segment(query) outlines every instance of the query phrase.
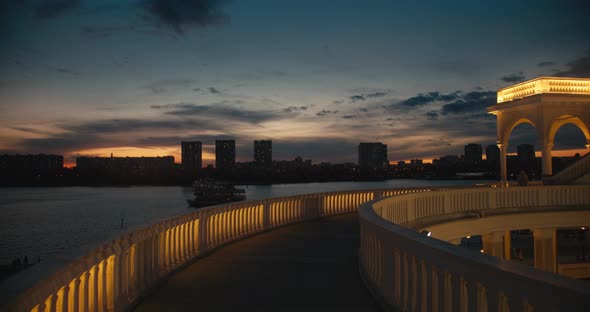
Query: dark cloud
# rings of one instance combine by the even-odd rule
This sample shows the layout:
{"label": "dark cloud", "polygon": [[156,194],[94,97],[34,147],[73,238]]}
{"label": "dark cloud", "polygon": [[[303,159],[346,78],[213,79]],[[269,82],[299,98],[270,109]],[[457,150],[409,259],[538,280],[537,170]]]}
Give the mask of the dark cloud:
{"label": "dark cloud", "polygon": [[496,92],[492,91],[473,91],[465,94],[459,99],[453,102],[443,105],[441,110],[443,115],[452,114],[456,114],[475,113],[479,112],[481,113],[485,112],[486,108],[495,104],[496,104]]}
{"label": "dark cloud", "polygon": [[284,109],[283,108],[283,112],[289,113],[301,111],[305,111],[309,108],[306,106],[298,106],[300,107],[295,106],[291,106]]}
{"label": "dark cloud", "polygon": [[28,153],[52,153],[61,154],[79,149],[92,148],[98,148],[111,145],[102,141],[100,137],[94,135],[66,133],[66,134],[57,135],[44,138],[35,138],[25,139],[20,142],[20,148]]}
{"label": "dark cloud", "polygon": [[82,0],[44,0],[37,9],[35,13],[38,18],[53,18],[63,14],[80,6]]}
{"label": "dark cloud", "polygon": [[21,15],[22,9],[26,9],[26,2],[22,0],[0,0],[0,25],[3,26],[15,21],[14,20],[15,17]]}
{"label": "dark cloud", "polygon": [[204,144],[209,144],[214,142],[215,140],[233,138],[236,136],[232,135],[225,134],[209,135],[200,135],[182,136],[168,136],[150,137],[138,138],[135,143],[140,146],[148,147],[151,146],[168,146],[179,145],[181,141],[200,141]]}
{"label": "dark cloud", "polygon": [[447,94],[441,94],[437,99],[438,101],[449,102],[447,101],[452,101],[458,99],[461,95],[462,92],[458,90],[457,91]]}
{"label": "dark cloud", "polygon": [[221,92],[217,89],[213,87],[209,87],[208,90],[211,94],[220,94]]}
{"label": "dark cloud", "polygon": [[377,92],[373,93],[370,93],[365,95],[365,97],[370,98],[374,98],[383,97],[387,95],[387,93],[383,92]]}
{"label": "dark cloud", "polygon": [[367,99],[364,96],[360,95],[354,95],[348,98],[353,102],[363,101]]}
{"label": "dark cloud", "polygon": [[[147,147],[160,144],[167,145],[175,145],[182,139],[189,139],[189,137],[180,137],[172,139],[174,137],[161,138],[155,137],[141,138],[142,133],[182,133],[200,131],[218,132],[220,137],[231,131],[223,121],[215,121],[210,118],[196,119],[183,118],[170,120],[134,119],[112,119],[73,123],[63,123],[58,126],[62,129],[62,133],[49,133],[27,127],[18,127],[17,130],[46,135],[46,138],[22,139],[19,145],[22,150],[29,152],[57,153],[61,154],[83,149],[117,146],[124,146]],[[204,139],[211,136],[198,136]]]}
{"label": "dark cloud", "polygon": [[11,127],[11,129],[23,132],[34,134],[46,135],[47,133],[47,131],[37,129],[29,127]]}
{"label": "dark cloud", "polygon": [[145,130],[176,130],[189,128],[194,125],[194,121],[188,120],[184,121],[172,120],[154,120],[132,119],[108,119],[88,122],[79,124],[70,124],[62,125],[63,129],[74,133],[83,134],[99,135],[99,134],[122,133]]}
{"label": "dark cloud", "polygon": [[373,98],[378,98],[383,97],[388,95],[388,93],[384,92],[377,91],[375,92],[360,94],[353,95],[349,97],[350,102],[357,103],[355,102],[360,102]]}
{"label": "dark cloud", "polygon": [[334,111],[322,109],[320,112],[316,113],[316,117],[317,116],[323,117],[324,116],[338,113],[338,110],[334,110]]}
{"label": "dark cloud", "polygon": [[556,73],[555,76],[575,77],[579,78],[590,77],[590,49],[584,55],[577,59],[571,62],[567,63],[568,69]]}
{"label": "dark cloud", "polygon": [[152,105],[151,108],[159,110],[166,110],[165,114],[182,117],[198,117],[202,119],[205,118],[216,121],[236,120],[251,123],[257,123],[269,120],[284,118],[283,114],[271,111],[250,111],[230,106],[230,104],[244,104],[244,102],[239,100],[232,102],[225,101],[206,105],[199,105],[192,103],[183,103],[159,105]]}
{"label": "dark cloud", "polygon": [[159,23],[171,28],[179,34],[183,34],[186,27],[194,26],[197,27],[205,27],[211,25],[228,23],[229,17],[224,14],[221,9],[223,5],[230,1],[226,0],[144,0],[139,3],[147,12],[157,19]]}
{"label": "dark cloud", "polygon": [[438,120],[438,113],[435,111],[431,111],[424,114],[424,116],[429,120]]}
{"label": "dark cloud", "polygon": [[440,95],[439,92],[431,92],[427,94],[418,94],[417,96],[411,97],[403,101],[399,102],[399,105],[402,106],[413,107],[425,105],[430,103],[435,102]]}
{"label": "dark cloud", "polygon": [[545,62],[541,62],[536,65],[539,67],[543,67],[552,66],[556,65],[556,63],[552,61],[543,61]]}
{"label": "dark cloud", "polygon": [[525,80],[525,76],[524,76],[523,72],[518,72],[520,73],[515,73],[504,76],[500,78],[501,81],[509,83],[513,83],[520,82]]}
{"label": "dark cloud", "polygon": [[359,117],[358,115],[344,115],[342,116],[341,117],[341,118],[346,119],[355,119]]}
{"label": "dark cloud", "polygon": [[461,91],[457,91],[447,94],[442,94],[438,91],[435,91],[427,93],[421,93],[395,104],[389,105],[389,109],[398,108],[405,108],[405,109],[418,107],[427,105],[432,103],[441,101],[446,102],[453,101],[461,96]]}

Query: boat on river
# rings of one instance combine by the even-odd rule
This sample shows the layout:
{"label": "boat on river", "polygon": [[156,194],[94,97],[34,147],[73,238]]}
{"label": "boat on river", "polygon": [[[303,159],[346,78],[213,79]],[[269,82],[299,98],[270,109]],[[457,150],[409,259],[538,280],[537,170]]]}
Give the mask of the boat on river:
{"label": "boat on river", "polygon": [[228,182],[209,179],[201,179],[193,182],[194,199],[187,200],[190,207],[198,208],[232,202],[241,201],[246,199],[245,190],[236,187],[235,184]]}

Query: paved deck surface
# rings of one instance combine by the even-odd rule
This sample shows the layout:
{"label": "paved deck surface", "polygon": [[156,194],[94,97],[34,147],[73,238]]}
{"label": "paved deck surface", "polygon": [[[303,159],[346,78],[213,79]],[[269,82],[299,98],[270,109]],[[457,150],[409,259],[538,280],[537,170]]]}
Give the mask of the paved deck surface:
{"label": "paved deck surface", "polygon": [[364,286],[358,273],[357,258],[359,243],[359,227],[357,214],[346,214],[298,224],[281,228],[230,244],[197,261],[172,277],[139,304],[135,311],[379,311],[378,306]]}

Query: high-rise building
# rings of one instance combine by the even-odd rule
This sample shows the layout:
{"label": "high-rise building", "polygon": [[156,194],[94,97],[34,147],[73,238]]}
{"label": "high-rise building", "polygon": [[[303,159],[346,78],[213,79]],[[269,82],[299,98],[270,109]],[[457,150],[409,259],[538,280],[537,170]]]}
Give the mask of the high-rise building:
{"label": "high-rise building", "polygon": [[272,140],[254,140],[254,161],[257,166],[266,167],[272,167]]}
{"label": "high-rise building", "polygon": [[481,163],[482,159],[482,146],[479,144],[470,143],[470,144],[465,145],[464,150],[465,159],[465,163],[468,165],[478,165]]}
{"label": "high-rise building", "polygon": [[486,159],[488,164],[494,166],[500,163],[500,151],[499,146],[491,144],[493,145],[488,145],[486,148]]}
{"label": "high-rise building", "polygon": [[517,157],[520,163],[531,163],[535,160],[535,156],[534,145],[528,144],[521,144],[517,146]]}
{"label": "high-rise building", "polygon": [[200,170],[202,166],[202,143],[199,141],[181,141],[182,157],[182,161],[181,159],[183,169],[187,171],[193,171]]}
{"label": "high-rise building", "polygon": [[374,169],[387,167],[388,162],[387,151],[387,145],[379,142],[371,142],[369,143],[360,143],[358,147],[358,161],[359,167],[364,168],[370,168]]}
{"label": "high-rise building", "polygon": [[216,145],[215,150],[216,158],[215,163],[216,169],[221,170],[232,169],[235,165],[235,140],[215,140]]}

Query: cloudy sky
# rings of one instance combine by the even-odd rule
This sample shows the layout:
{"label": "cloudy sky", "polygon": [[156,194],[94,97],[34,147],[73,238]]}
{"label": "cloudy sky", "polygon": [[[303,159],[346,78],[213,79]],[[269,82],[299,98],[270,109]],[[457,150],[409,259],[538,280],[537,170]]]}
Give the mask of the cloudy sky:
{"label": "cloudy sky", "polygon": [[[484,110],[496,102],[496,89],[541,75],[590,77],[590,3],[583,0],[490,1],[298,0],[0,0],[0,153],[62,153],[70,164],[76,155],[152,156],[173,154],[179,162],[180,140],[202,140],[207,161],[212,161],[215,138],[236,138],[239,161],[251,160],[253,139],[273,139],[274,159],[293,159],[297,154],[314,161],[355,162],[358,142],[378,140],[388,145],[389,160],[424,159],[462,153],[465,143],[495,144],[495,119]],[[583,135],[575,128],[566,126],[557,134],[556,149],[574,149],[584,146]],[[522,142],[535,143],[534,130],[520,125],[509,141],[512,146]]]}

